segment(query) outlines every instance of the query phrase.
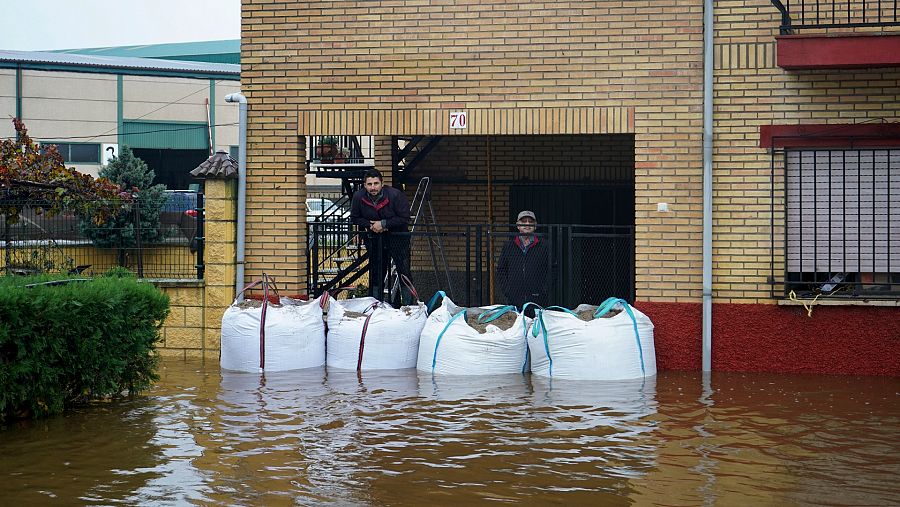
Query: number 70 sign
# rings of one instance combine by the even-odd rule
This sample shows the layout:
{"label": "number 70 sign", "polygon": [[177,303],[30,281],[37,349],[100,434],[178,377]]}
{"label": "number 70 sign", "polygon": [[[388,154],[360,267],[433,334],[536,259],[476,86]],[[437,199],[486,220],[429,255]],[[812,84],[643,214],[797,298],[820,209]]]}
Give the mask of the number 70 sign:
{"label": "number 70 sign", "polygon": [[467,113],[464,111],[460,111],[456,112],[450,112],[449,119],[449,125],[450,129],[466,129],[468,124],[467,119]]}

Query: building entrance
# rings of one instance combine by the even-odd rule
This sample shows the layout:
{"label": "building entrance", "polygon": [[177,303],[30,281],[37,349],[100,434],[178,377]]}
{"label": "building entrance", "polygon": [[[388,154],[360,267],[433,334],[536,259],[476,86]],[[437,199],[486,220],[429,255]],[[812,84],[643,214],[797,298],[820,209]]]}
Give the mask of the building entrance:
{"label": "building entrance", "polygon": [[[632,185],[595,185],[510,186],[510,224],[514,223],[519,211],[527,209],[535,212],[539,222],[546,225],[545,231],[554,249],[551,256],[553,260],[552,272],[557,281],[550,286],[555,293],[551,299],[572,306],[585,302],[596,302],[612,296],[633,300],[634,296],[634,191]],[[552,227],[559,223],[564,227]]]}

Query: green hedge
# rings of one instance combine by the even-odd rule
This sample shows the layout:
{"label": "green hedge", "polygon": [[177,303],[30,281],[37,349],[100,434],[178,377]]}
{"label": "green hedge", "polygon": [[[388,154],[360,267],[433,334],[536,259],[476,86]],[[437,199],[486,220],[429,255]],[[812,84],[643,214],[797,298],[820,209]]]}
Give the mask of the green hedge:
{"label": "green hedge", "polygon": [[75,277],[0,277],[0,420],[29,416],[38,417],[59,413],[67,407],[95,399],[137,393],[148,388],[157,378],[158,355],[155,349],[161,325],[169,311],[169,297],[151,284],[141,283],[119,271],[111,271],[107,276],[79,281],[58,282]]}

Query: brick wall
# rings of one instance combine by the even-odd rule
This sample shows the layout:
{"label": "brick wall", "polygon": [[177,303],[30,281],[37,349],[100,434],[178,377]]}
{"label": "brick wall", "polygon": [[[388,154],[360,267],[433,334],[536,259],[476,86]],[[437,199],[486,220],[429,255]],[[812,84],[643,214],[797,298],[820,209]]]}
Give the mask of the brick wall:
{"label": "brick wall", "polygon": [[[204,343],[205,326],[204,317],[204,290],[202,281],[189,285],[185,283],[158,284],[159,288],[165,292],[170,298],[170,313],[163,325],[161,333],[162,341],[157,346],[161,356],[183,359],[192,358],[202,358],[214,352]],[[216,355],[214,359],[218,358],[216,349]],[[213,348],[218,349],[218,345]]]}
{"label": "brick wall", "polygon": [[[636,202],[638,298],[697,299],[700,294],[701,177],[702,3],[685,1],[625,2],[600,1],[535,3],[526,1],[480,2],[453,0],[437,4],[413,1],[321,2],[242,2],[242,82],[250,103],[249,198],[248,275],[272,269],[293,284],[304,284],[302,240],[305,225],[293,202],[303,202],[303,154],[296,136],[316,132],[310,123],[296,124],[305,112],[349,111],[341,123],[320,122],[314,126],[347,134],[387,135],[417,131],[416,122],[404,124],[399,111],[430,110],[412,118],[438,116],[451,109],[483,110],[488,119],[478,124],[482,134],[531,133],[634,133]],[[384,124],[397,126],[394,131],[371,130],[365,113],[377,110]],[[656,202],[669,201],[674,213],[657,214]],[[510,131],[502,132],[499,119],[510,117]],[[417,128],[425,135],[434,123]]]}
{"label": "brick wall", "polygon": [[[775,37],[778,33],[780,17],[768,0],[742,1],[716,1],[715,72],[714,232],[714,296],[717,302],[767,302],[769,286],[765,278],[771,273],[770,153],[759,146],[759,129],[761,125],[879,122],[883,119],[894,121],[900,116],[900,71],[887,69],[787,71],[775,66]],[[783,271],[783,227],[775,228],[775,272],[779,277]],[[777,222],[783,221],[783,200],[777,197],[775,204]],[[776,177],[776,196],[783,195],[782,175]]]}

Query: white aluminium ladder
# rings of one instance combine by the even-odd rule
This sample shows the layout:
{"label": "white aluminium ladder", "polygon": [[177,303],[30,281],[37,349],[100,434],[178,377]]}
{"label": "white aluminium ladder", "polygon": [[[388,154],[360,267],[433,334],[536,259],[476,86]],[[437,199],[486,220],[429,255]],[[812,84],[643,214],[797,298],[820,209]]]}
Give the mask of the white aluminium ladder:
{"label": "white aluminium ladder", "polygon": [[[410,235],[410,265],[412,260],[412,248],[416,231],[423,232],[420,236],[427,241],[435,279],[438,286],[442,285],[441,274],[445,280],[446,286],[441,288],[452,298],[453,294],[448,263],[445,255],[442,237],[435,216],[431,201],[431,182],[429,177],[423,177],[418,183],[416,191],[410,204],[411,216]],[[393,259],[385,279],[385,291],[390,296],[389,301],[394,301],[400,288],[400,280]]]}

